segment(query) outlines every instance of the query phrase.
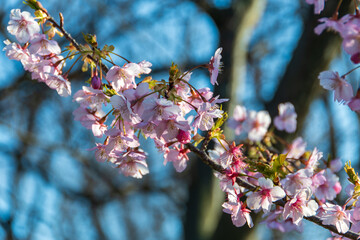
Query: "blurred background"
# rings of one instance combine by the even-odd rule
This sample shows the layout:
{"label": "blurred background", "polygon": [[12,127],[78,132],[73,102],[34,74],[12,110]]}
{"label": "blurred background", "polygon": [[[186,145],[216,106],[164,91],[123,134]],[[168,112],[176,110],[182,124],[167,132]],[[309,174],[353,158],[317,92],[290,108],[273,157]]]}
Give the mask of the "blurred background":
{"label": "blurred background", "polygon": [[[0,55],[0,239],[192,239],[197,240],[234,239],[305,239],[314,235],[315,231],[324,239],[330,235],[327,231],[305,221],[303,233],[281,233],[269,230],[262,224],[257,224],[249,231],[248,227],[237,228],[232,225],[230,215],[222,214],[223,195],[209,168],[192,156],[189,167],[182,173],[176,173],[171,165],[163,166],[163,158],[148,141],[144,149],[149,153],[148,159],[150,174],[139,180],[124,177],[109,165],[96,162],[93,152],[86,150],[93,147],[96,141],[90,132],[73,120],[72,112],[78,107],[70,97],[63,98],[43,84],[32,81],[19,62],[8,60],[4,53]],[[340,157],[343,162],[351,160],[355,168],[359,169],[359,119],[357,114],[333,101],[333,95],[320,88],[317,77],[320,72],[330,68],[343,74],[354,67],[341,49],[341,39],[331,32],[317,37],[313,32],[319,17],[332,15],[338,1],[329,1],[322,15],[314,16],[313,7],[306,4],[304,0],[134,0],[50,0],[41,2],[56,19],[58,12],[62,12],[65,20],[65,28],[82,43],[82,33],[95,33],[101,48],[105,44],[114,45],[117,53],[134,62],[147,60],[153,63],[153,79],[166,79],[169,66],[174,61],[184,70],[200,64],[208,63],[218,46],[223,47],[223,70],[218,79],[219,84],[213,91],[232,100],[224,106],[231,112],[236,103],[255,110],[267,109],[273,117],[277,114],[277,104],[288,101],[293,103],[298,114],[298,131],[286,138],[291,139],[300,134],[307,142],[307,149],[311,150],[316,146],[326,155]],[[6,32],[10,9],[17,8],[33,12],[18,0],[3,1],[0,10],[0,39],[16,40]],[[192,83],[198,87],[210,87],[208,72],[199,70],[192,75]],[[70,76],[74,94],[90,76],[79,71],[73,71]],[[351,0],[344,0],[341,9],[342,14],[352,8]],[[360,77],[359,70],[349,76],[350,81],[355,82]],[[68,43],[63,39],[57,38],[63,45]],[[262,218],[253,216],[260,223]],[[117,59],[119,65],[124,63]]]}

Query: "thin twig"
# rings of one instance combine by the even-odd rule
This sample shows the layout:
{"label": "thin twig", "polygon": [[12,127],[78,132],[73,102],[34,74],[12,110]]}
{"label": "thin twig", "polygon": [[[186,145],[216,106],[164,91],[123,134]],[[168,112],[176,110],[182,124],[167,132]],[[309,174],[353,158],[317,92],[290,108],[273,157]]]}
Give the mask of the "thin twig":
{"label": "thin twig", "polygon": [[[59,25],[54,19],[54,18],[49,15],[48,16],[48,21],[50,21],[55,27],[61,31],[61,32],[70,43],[80,52],[82,50],[80,45],[64,28],[64,27]],[[101,63],[101,67],[103,70],[103,71],[107,73],[109,69],[108,68],[107,66]],[[87,55],[87,58],[91,59],[92,61],[96,63],[97,61],[91,55]]]}

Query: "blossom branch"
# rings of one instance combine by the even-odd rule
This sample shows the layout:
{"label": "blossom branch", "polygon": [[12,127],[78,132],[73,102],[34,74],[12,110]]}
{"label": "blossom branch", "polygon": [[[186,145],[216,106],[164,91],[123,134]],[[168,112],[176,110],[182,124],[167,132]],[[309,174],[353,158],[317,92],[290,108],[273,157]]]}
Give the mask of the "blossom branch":
{"label": "blossom branch", "polygon": [[[217,164],[208,156],[204,150],[200,150],[190,143],[186,144],[187,149],[188,148],[199,157],[202,161],[203,162],[211,168],[216,171],[223,174],[225,173],[225,169],[221,166]],[[314,223],[337,234],[341,235],[348,238],[353,239],[355,240],[360,238],[360,234],[354,232],[349,230],[345,233],[340,233],[334,225],[324,225],[321,220],[320,217],[316,216],[312,216],[308,217],[304,217],[305,219]],[[256,191],[258,188],[254,185],[245,180],[242,179],[238,177],[236,179],[236,183],[240,186],[245,188],[251,191]],[[287,202],[283,199],[282,199],[275,202],[276,205],[284,207],[286,203]]]}

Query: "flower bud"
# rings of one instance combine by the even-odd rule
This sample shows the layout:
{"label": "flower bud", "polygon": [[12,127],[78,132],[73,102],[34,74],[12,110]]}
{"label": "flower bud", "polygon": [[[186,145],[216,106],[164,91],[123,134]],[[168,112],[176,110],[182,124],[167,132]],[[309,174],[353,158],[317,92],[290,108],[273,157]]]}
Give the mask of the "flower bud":
{"label": "flower bud", "polygon": [[351,56],[351,61],[356,64],[360,63],[360,52],[359,52],[357,53],[356,53]]}
{"label": "flower bud", "polygon": [[91,85],[93,89],[101,89],[102,85],[101,80],[98,76],[93,76],[91,80]]}

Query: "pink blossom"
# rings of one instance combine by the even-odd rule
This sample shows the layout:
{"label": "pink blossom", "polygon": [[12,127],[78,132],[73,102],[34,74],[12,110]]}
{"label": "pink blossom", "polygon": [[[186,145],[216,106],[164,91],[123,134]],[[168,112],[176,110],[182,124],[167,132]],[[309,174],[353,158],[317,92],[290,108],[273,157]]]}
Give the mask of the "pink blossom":
{"label": "pink blossom", "polygon": [[228,127],[235,129],[235,133],[236,135],[240,135],[243,131],[244,125],[244,123],[247,117],[247,112],[245,107],[240,105],[235,106],[233,116],[233,117],[229,119],[228,123]]}
{"label": "pink blossom", "polygon": [[115,95],[110,98],[110,102],[112,106],[113,106],[120,115],[122,119],[123,119],[129,123],[134,124],[141,122],[141,118],[137,115],[139,114],[134,113],[132,109],[129,101],[122,95]]}
{"label": "pink blossom", "polygon": [[169,120],[175,118],[180,115],[181,111],[181,109],[176,105],[172,102],[166,99],[150,99],[150,100],[143,103],[144,111],[142,118],[145,121],[154,121],[158,122],[164,120]]}
{"label": "pink blossom", "polygon": [[219,158],[219,161],[224,168],[228,167],[231,164],[236,160],[243,160],[243,154],[241,150],[241,145],[236,146],[235,142],[233,142],[232,145],[230,145],[228,150],[221,154]]}
{"label": "pink blossom", "polygon": [[320,85],[325,89],[330,90],[334,90],[334,100],[339,102],[341,103],[350,101],[353,96],[353,91],[352,87],[344,78],[339,76],[340,75],[336,72],[330,71],[325,71],[320,73],[318,77],[320,80]]}
{"label": "pink blossom", "polygon": [[296,122],[297,115],[294,107],[292,103],[286,102],[288,103],[283,103],[278,105],[279,112],[279,116],[275,117],[274,123],[275,127],[279,130],[284,130],[289,133],[295,132],[297,121]]}
{"label": "pink blossom", "polygon": [[[187,101],[192,104],[192,105],[196,107],[200,107],[200,105],[204,102],[202,98],[204,98],[207,100],[211,99],[213,96],[213,92],[209,89],[211,88],[201,88],[197,90],[199,91],[195,91],[191,90],[191,94],[188,98]],[[198,94],[199,93],[201,94]]]}
{"label": "pink blossom", "polygon": [[324,225],[334,225],[339,233],[345,233],[349,230],[350,226],[351,218],[350,220],[350,215],[349,211],[344,210],[343,208],[337,205],[330,205],[329,207],[325,206],[322,208],[326,211],[321,215],[321,219]]}
{"label": "pink blossom", "polygon": [[180,129],[181,130],[186,131],[190,131],[190,126],[188,122],[181,115],[177,117],[178,118],[173,117],[170,119],[157,122],[157,126],[155,130],[158,138],[162,137],[166,142],[175,141]]}
{"label": "pink blossom", "polygon": [[167,162],[173,162],[173,165],[178,173],[184,171],[187,165],[187,162],[189,159],[187,155],[190,151],[189,149],[183,148],[183,146],[182,144],[180,148],[179,148],[175,146],[175,149],[170,149],[164,156],[165,160],[164,163],[165,166]]}
{"label": "pink blossom", "polygon": [[82,89],[75,93],[73,97],[73,101],[75,101],[81,105],[82,107],[86,107],[90,106],[92,108],[102,104],[107,104],[107,102],[110,98],[104,94],[102,90],[93,89],[93,88],[85,86],[83,86]]}
{"label": "pink blossom", "polygon": [[136,89],[128,89],[124,91],[123,90],[123,94],[127,100],[131,103],[131,106],[134,112],[138,114],[140,117],[144,113],[145,109],[151,107],[146,103],[152,103],[152,105],[150,104],[154,108],[157,97],[155,94],[151,94],[148,83],[143,82],[138,85]]}
{"label": "pink blossom", "polygon": [[319,35],[327,28],[329,28],[335,31],[340,31],[342,27],[343,29],[344,24],[352,17],[350,15],[346,15],[341,18],[342,19],[336,20],[332,18],[322,18],[317,21],[321,22],[314,30],[315,33]]}
{"label": "pink blossom", "polygon": [[305,163],[307,169],[312,169],[312,170],[316,169],[316,168],[319,164],[319,160],[323,157],[323,153],[318,151],[316,147],[315,147],[309,158]]}
{"label": "pink blossom", "polygon": [[62,76],[60,75],[53,74],[49,73],[48,76],[47,80],[45,82],[51,89],[55,89],[61,97],[66,97],[71,95],[71,85],[69,81]]}
{"label": "pink blossom", "polygon": [[339,32],[342,36],[343,40],[342,44],[345,51],[351,55],[352,55],[352,59],[355,60],[357,59],[356,55],[358,55],[360,51],[360,43],[359,39],[360,31],[359,23],[360,25],[360,20],[359,16],[352,16],[348,18],[348,21],[343,24],[341,28],[339,28]]}
{"label": "pink blossom", "polygon": [[151,71],[152,64],[149,62],[145,60],[142,61],[138,63],[139,68],[139,72],[138,75],[143,74],[149,74]]}
{"label": "pink blossom", "polygon": [[111,84],[114,89],[118,92],[122,91],[127,89],[136,88],[135,77],[139,77],[141,73],[150,73],[150,69],[151,63],[144,61],[138,64],[134,63],[128,63],[123,66],[124,67],[115,66],[111,67],[106,76],[106,78]]}
{"label": "pink blossom", "polygon": [[9,59],[21,61],[22,60],[28,59],[30,54],[28,50],[29,49],[24,49],[17,43],[12,43],[8,40],[5,40],[4,42],[6,46],[2,49],[7,53],[5,53],[6,55]]}
{"label": "pink blossom", "polygon": [[325,202],[325,200],[334,200],[337,195],[341,190],[341,186],[339,183],[339,178],[329,169],[325,169],[327,170],[323,170],[315,175],[323,175],[323,177],[324,181],[320,184],[314,187],[314,195],[319,199]]}
{"label": "pink blossom", "polygon": [[261,187],[261,190],[252,193],[247,199],[247,205],[248,205],[250,209],[255,210],[262,208],[265,212],[269,212],[271,207],[272,202],[274,202],[286,196],[285,192],[284,191],[281,187],[277,186],[274,187],[273,184],[272,180],[261,177],[261,178],[258,179],[259,186]]}
{"label": "pink blossom", "polygon": [[35,34],[41,31],[39,25],[34,19],[29,12],[25,11],[23,12],[22,13],[20,9],[12,9],[11,11],[9,24],[7,27],[7,29],[11,34],[16,36],[17,40],[21,43],[25,43],[32,39],[34,35]]}
{"label": "pink blossom", "polygon": [[301,169],[296,172],[291,174],[287,174],[286,178],[281,180],[281,183],[285,190],[288,195],[294,195],[299,191],[302,189],[306,188],[310,188],[312,184],[312,180],[311,178],[313,174],[313,171],[309,169]]}
{"label": "pink blossom", "polygon": [[261,111],[257,112],[253,111],[250,111],[249,115],[246,121],[246,129],[248,132],[248,138],[253,141],[261,141],[262,139],[265,135],[271,122],[271,119],[267,111]]}
{"label": "pink blossom", "polygon": [[320,14],[321,12],[322,10],[323,12],[325,1],[327,0],[307,0],[305,1],[309,4],[313,4],[314,6],[314,13],[316,14]]}
{"label": "pink blossom", "polygon": [[299,232],[302,232],[303,227],[302,226],[302,222],[300,221],[297,225],[292,222],[292,220],[288,219],[284,220],[283,215],[283,208],[281,207],[277,207],[280,209],[278,209],[273,212],[268,213],[266,220],[264,221],[269,228],[278,230],[284,233],[285,232],[289,232],[295,230]]}
{"label": "pink blossom", "polygon": [[106,152],[105,147],[105,145],[98,143],[96,143],[96,147],[89,149],[87,150],[93,151],[91,150],[95,150],[95,156],[96,160],[100,162],[104,162],[108,161],[110,157],[108,155]]}
{"label": "pink blossom", "polygon": [[106,130],[107,130],[107,126],[103,123],[102,116],[103,118],[104,114],[101,110],[99,112],[95,109],[90,109],[82,107],[77,108],[73,113],[75,120],[80,121],[81,124],[88,129],[91,129],[95,137],[97,137],[101,138]]}
{"label": "pink blossom", "polygon": [[318,205],[315,200],[309,200],[311,193],[308,189],[303,189],[297,193],[292,199],[285,204],[284,209],[283,216],[285,219],[290,218],[292,218],[293,223],[297,225],[298,225],[305,215],[305,217],[307,217],[315,215],[318,208]]}
{"label": "pink blossom", "polygon": [[246,206],[243,202],[239,201],[235,202],[226,202],[222,205],[224,209],[222,210],[226,213],[231,214],[231,218],[233,223],[236,227],[240,227],[247,223],[250,228],[253,227],[253,223],[250,214],[250,210],[246,208]]}
{"label": "pink blossom", "polygon": [[306,143],[301,137],[297,137],[290,145],[285,153],[287,152],[287,158],[292,159],[298,159],[305,153],[306,149]]}
{"label": "pink blossom", "polygon": [[33,38],[30,42],[29,52],[32,54],[37,54],[43,56],[51,54],[53,54],[57,55],[61,53],[61,50],[58,44],[55,40],[48,40],[45,34],[35,34]]}
{"label": "pink blossom", "polygon": [[[176,90],[177,95],[178,95],[182,98],[186,100],[190,95],[191,90],[190,89],[189,85],[185,83],[182,81],[178,81],[176,85],[174,87]],[[193,72],[185,72],[184,75],[185,76],[181,79],[187,82],[190,80],[192,73]]]}
{"label": "pink blossom", "polygon": [[220,70],[221,64],[220,60],[221,62],[222,55],[221,57],[222,48],[218,48],[215,53],[215,54],[211,59],[208,67],[210,74],[210,80],[212,85],[218,85],[217,80],[218,74]]}
{"label": "pink blossom", "polygon": [[232,170],[228,170],[226,174],[222,174],[217,172],[214,172],[215,178],[216,176],[219,180],[220,189],[225,192],[228,192],[233,191],[233,190],[235,186],[238,187],[237,183],[236,182],[236,178],[240,175],[234,172],[232,173],[234,174],[228,174]]}
{"label": "pink blossom", "polygon": [[108,129],[110,130],[105,131],[105,135],[109,137],[108,143],[106,146],[106,152],[111,156],[116,151],[120,152],[122,151],[126,151],[129,147],[131,148],[135,148],[140,146],[140,144],[138,138],[129,130],[131,129],[127,129],[126,134],[126,136],[121,130],[114,128]]}
{"label": "pink blossom", "polygon": [[203,131],[207,131],[211,129],[214,124],[214,118],[218,118],[222,117],[222,115],[223,111],[219,109],[217,105],[209,103],[210,102],[204,102],[198,109],[198,114],[195,118],[193,124],[194,128],[196,129],[198,128]]}
{"label": "pink blossom", "polygon": [[139,150],[130,150],[125,152],[119,151],[114,151],[112,154],[118,158],[113,158],[114,162],[113,162],[119,170],[125,176],[130,176],[136,178],[141,178],[145,175],[149,173],[148,164],[147,166],[146,159],[146,155],[143,151]]}

